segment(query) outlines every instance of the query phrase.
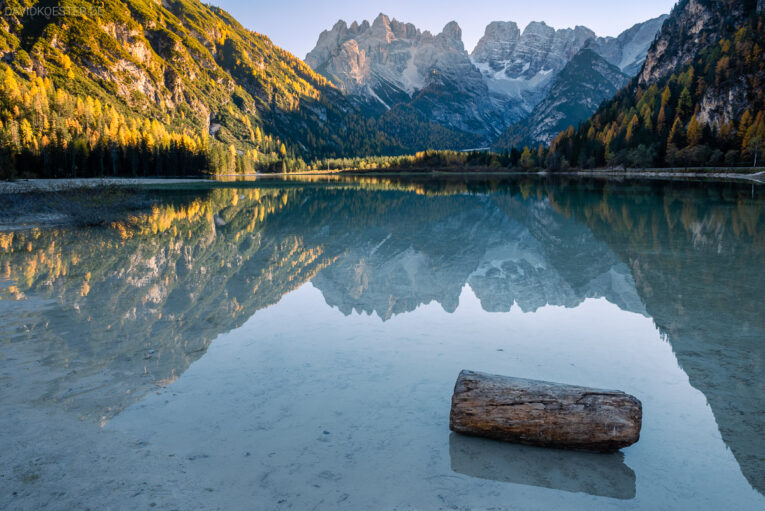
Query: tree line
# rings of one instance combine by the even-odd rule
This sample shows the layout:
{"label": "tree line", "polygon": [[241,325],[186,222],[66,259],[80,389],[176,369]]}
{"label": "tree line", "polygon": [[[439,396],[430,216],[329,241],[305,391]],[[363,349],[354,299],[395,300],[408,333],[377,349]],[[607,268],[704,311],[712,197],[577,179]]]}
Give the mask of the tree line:
{"label": "tree line", "polygon": [[90,95],[78,95],[56,86],[50,78],[38,76],[34,71],[27,77],[4,64],[0,64],[0,178],[32,177],[53,178],[69,177],[146,176],[177,176],[181,175],[243,173],[286,168],[290,165],[304,166],[279,138],[264,133],[260,126],[252,126],[248,117],[242,116],[247,129],[247,145],[220,141],[203,130],[194,131],[188,128],[171,129],[168,119],[158,119],[132,114],[120,105],[114,106]]}

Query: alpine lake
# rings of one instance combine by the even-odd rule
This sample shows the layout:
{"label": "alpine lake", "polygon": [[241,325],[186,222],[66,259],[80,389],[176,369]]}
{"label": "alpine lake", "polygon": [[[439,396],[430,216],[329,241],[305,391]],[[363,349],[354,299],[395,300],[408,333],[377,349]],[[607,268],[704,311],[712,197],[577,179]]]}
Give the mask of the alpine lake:
{"label": "alpine lake", "polygon": [[[6,509],[505,510],[546,509],[765,510],[765,186],[756,183],[482,175],[369,175],[147,185],[70,194],[63,192],[0,198],[0,322],[0,508]],[[612,455],[503,444],[449,432],[451,390],[461,369],[625,391],[643,401],[643,426],[639,442]],[[20,203],[32,209],[53,203],[43,214],[13,220]],[[69,202],[86,213],[66,216],[52,214]],[[107,207],[128,197],[129,206]]]}

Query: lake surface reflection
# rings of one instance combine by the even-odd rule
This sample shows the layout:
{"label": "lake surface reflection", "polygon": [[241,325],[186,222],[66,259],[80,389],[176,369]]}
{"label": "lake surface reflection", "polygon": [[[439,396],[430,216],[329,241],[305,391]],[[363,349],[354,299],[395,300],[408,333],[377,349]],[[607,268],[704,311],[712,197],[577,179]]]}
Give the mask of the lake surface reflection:
{"label": "lake surface reflection", "polygon": [[[2,501],[10,508],[135,507],[229,509],[760,509],[765,505],[765,288],[765,203],[762,187],[732,183],[612,181],[450,176],[442,178],[370,177],[193,184],[171,190],[156,186],[134,191],[144,205],[98,226],[59,225],[0,232],[0,436]],[[451,391],[461,368],[622,390],[643,400],[644,428],[639,443],[610,456],[499,444],[450,434],[447,426]]]}

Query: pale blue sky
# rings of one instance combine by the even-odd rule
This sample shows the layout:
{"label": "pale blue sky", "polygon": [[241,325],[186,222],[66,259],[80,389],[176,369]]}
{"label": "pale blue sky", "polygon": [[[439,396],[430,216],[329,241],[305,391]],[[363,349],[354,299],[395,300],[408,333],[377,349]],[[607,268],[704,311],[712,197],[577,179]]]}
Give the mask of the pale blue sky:
{"label": "pale blue sky", "polygon": [[614,36],[634,24],[669,12],[676,0],[460,0],[375,0],[369,1],[335,0],[204,0],[226,9],[246,27],[269,36],[276,44],[302,58],[313,48],[321,31],[330,28],[340,18],[350,24],[353,20],[374,19],[380,11],[401,21],[414,23],[418,28],[438,33],[448,21],[456,20],[463,31],[463,40],[468,51],[472,50],[489,22],[496,20],[517,22],[522,30],[529,21],[544,21],[557,29],[583,24],[603,36]]}

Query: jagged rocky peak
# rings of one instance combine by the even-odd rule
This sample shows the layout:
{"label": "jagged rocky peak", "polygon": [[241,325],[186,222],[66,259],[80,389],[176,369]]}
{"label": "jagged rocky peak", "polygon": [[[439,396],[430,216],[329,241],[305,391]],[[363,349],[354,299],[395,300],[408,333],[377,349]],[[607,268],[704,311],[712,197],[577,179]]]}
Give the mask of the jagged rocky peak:
{"label": "jagged rocky peak", "polygon": [[329,30],[325,30],[320,34],[315,48],[306,55],[305,62],[314,69],[326,62],[343,44],[352,39],[356,40],[362,39],[379,43],[389,43],[396,39],[412,40],[420,36],[420,32],[414,25],[401,23],[396,20],[392,20],[381,12],[371,23],[364,19],[360,24],[355,21],[349,27],[344,20],[340,20]]}
{"label": "jagged rocky peak", "polygon": [[391,27],[391,22],[388,16],[382,13],[380,13],[373,21],[369,30],[370,36],[375,39],[389,43],[395,38],[400,37],[404,35],[400,29],[401,27],[399,23],[395,23],[395,28],[399,29],[397,35],[394,31],[394,27]]}
{"label": "jagged rocky peak", "polygon": [[536,105],[546,98],[557,76],[581,49],[590,48],[608,62],[616,66],[624,73],[633,76],[641,69],[647,51],[666,17],[662,16],[634,26],[616,37],[599,37],[589,28],[582,26],[557,30],[543,22],[530,22],[521,33],[516,23],[509,21],[498,21],[490,23],[471,55],[471,60],[480,71],[494,97],[510,106],[514,105],[528,115]]}
{"label": "jagged rocky peak", "polygon": [[509,60],[520,38],[521,34],[519,27],[515,22],[509,21],[493,21],[486,27],[484,35],[477,44],[471,55],[474,61],[479,62],[487,63],[492,70],[498,71],[504,67],[504,63]]}
{"label": "jagged rocky peak", "polygon": [[[448,22],[439,34],[419,30],[414,26],[381,14],[370,24],[366,22],[348,27],[343,23],[336,24],[333,30],[322,32],[316,47],[306,56],[306,63],[331,81],[348,95],[366,111],[374,115],[381,115],[399,105],[410,107],[421,116],[450,129],[488,139],[500,133],[510,122],[504,118],[506,108],[498,108],[490,97],[487,85],[478,69],[473,66],[462,40],[462,30],[455,21]],[[396,110],[390,116],[398,116],[401,110]]]}
{"label": "jagged rocky peak", "polygon": [[[524,30],[517,49],[522,57],[525,51],[528,56],[531,66],[527,73],[561,69],[584,45],[587,41],[595,37],[595,33],[586,27],[578,26],[572,29],[568,28],[556,30],[542,22],[538,23],[533,22]],[[515,64],[515,70],[523,73]],[[540,41],[543,45],[539,45]]]}
{"label": "jagged rocky peak", "polygon": [[371,22],[365,20],[360,23],[354,21],[349,28],[344,20],[340,20],[329,30],[325,30],[320,34],[315,48],[308,53],[305,59],[306,63],[313,68],[318,68],[330,58],[333,53],[349,40],[356,40],[358,45],[366,51],[381,46],[392,44],[416,44],[427,40],[439,39],[449,43],[461,52],[465,49],[462,43],[462,31],[458,24],[454,21],[448,23],[440,34],[434,38],[429,31],[421,31],[411,23],[400,22],[395,18],[391,20],[387,15],[381,13]]}
{"label": "jagged rocky peak", "polygon": [[480,73],[472,64],[462,41],[462,29],[452,20],[436,35],[381,14],[370,24],[366,22],[349,28],[343,23],[336,24],[332,30],[323,32],[315,49],[308,54],[306,61],[313,69],[322,74],[371,112],[379,114],[400,104],[407,104],[429,119],[449,128],[467,133],[495,136],[508,124],[489,97],[488,89]]}
{"label": "jagged rocky peak", "polygon": [[615,37],[599,37],[588,42],[587,47],[593,50],[610,63],[620,68],[621,71],[631,76],[635,76],[641,69],[647,53],[668,15],[663,15],[643,22],[636,24]]}
{"label": "jagged rocky peak", "polygon": [[581,49],[588,40],[596,37],[594,32],[583,26],[557,30],[543,22],[530,22],[521,33],[515,22],[492,22],[486,29],[485,33],[471,55],[473,62],[483,68],[485,74],[494,73],[494,78],[500,78],[496,72],[502,72],[507,78],[530,78],[540,72],[558,71]]}
{"label": "jagged rocky peak", "polygon": [[444,38],[455,50],[464,51],[464,45],[462,41],[462,31],[457,22],[455,21],[451,21],[445,25],[441,33],[439,36]]}
{"label": "jagged rocky peak", "polygon": [[650,46],[667,17],[663,15],[629,28],[616,37],[599,37],[589,28],[582,26],[556,30],[543,22],[531,22],[521,33],[514,22],[493,22],[488,25],[484,34],[471,55],[472,60],[484,73],[489,79],[514,78],[531,79],[540,72],[559,71],[584,47],[590,48],[610,63],[619,67],[621,71],[631,75],[636,74],[640,69]]}
{"label": "jagged rocky peak", "polygon": [[346,92],[372,94],[382,84],[410,94],[424,86],[427,74],[434,68],[447,72],[468,60],[462,40],[462,32],[456,21],[449,22],[439,34],[434,36],[428,31],[421,31],[412,24],[399,21],[381,13],[371,23],[364,21],[359,25],[356,21],[349,27],[341,19],[331,30],[322,32],[315,47],[305,58],[307,64],[327,77]]}
{"label": "jagged rocky peak", "polygon": [[521,31],[513,21],[494,21],[486,27],[484,35],[470,55],[465,50],[459,25],[450,21],[437,36],[380,13],[372,22],[353,23],[349,26],[341,20],[330,30],[322,32],[316,46],[306,57],[306,63],[331,81],[371,114],[380,115],[402,104],[415,109],[421,116],[448,128],[480,136],[490,143],[509,126],[525,118],[547,97],[557,76],[581,49],[587,47],[624,72],[632,75],[641,66],[646,52],[663,18],[636,25],[616,38],[600,38],[586,26],[556,29],[543,22],[531,22]]}

